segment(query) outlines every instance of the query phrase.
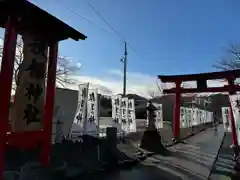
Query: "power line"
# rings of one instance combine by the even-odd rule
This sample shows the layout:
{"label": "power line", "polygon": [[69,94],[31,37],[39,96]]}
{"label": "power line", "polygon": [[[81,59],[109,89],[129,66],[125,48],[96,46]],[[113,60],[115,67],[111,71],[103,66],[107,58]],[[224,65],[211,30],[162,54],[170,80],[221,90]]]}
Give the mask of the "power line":
{"label": "power line", "polygon": [[118,32],[105,18],[98,12],[94,6],[85,0],[85,1],[90,8],[105,22],[116,34],[116,35],[120,37],[121,40],[125,41],[126,40],[122,37],[124,36],[119,35],[121,34],[119,33]]}
{"label": "power line", "polygon": [[[127,43],[124,37],[107,21],[97,10],[93,5],[88,2],[86,1],[88,0],[84,0],[89,7],[100,17],[102,21],[104,21],[107,26],[120,38],[120,41],[125,42],[126,42],[128,46],[142,59],[145,60],[132,45],[128,42]],[[69,11],[76,15],[77,17],[82,19],[86,21],[90,24],[94,26],[96,27],[94,28],[98,28],[108,34],[112,36],[112,34],[110,32],[103,28],[99,26],[98,26],[90,20],[79,13],[75,11],[66,4],[66,1],[64,4],[61,0],[61,4]],[[59,4],[59,1],[58,2]]]}
{"label": "power line", "polygon": [[[97,25],[90,20],[79,13],[75,11],[65,3],[64,4],[61,0],[62,7],[63,6],[69,11],[76,15],[78,17],[86,21],[90,24],[101,30],[110,35],[112,35],[110,32],[103,28]],[[59,1],[58,2],[59,4]]]}
{"label": "power line", "polygon": [[[87,4],[100,18],[108,25],[110,29],[112,29],[115,33],[121,40],[122,41],[126,42],[125,38],[108,22],[96,9],[93,5],[88,2],[86,1],[88,0],[84,0]],[[127,44],[140,58],[144,60],[144,59],[136,50],[128,41]]]}

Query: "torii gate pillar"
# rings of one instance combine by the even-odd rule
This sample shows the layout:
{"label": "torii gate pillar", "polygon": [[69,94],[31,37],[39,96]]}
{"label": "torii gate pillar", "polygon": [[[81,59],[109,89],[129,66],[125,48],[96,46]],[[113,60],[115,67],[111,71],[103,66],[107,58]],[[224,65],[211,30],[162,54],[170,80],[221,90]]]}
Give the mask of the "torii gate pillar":
{"label": "torii gate pillar", "polygon": [[181,81],[175,81],[176,90],[175,93],[175,99],[174,110],[174,114],[173,119],[174,117],[173,126],[173,132],[174,138],[173,136],[173,141],[178,140],[180,136],[180,103],[181,95],[180,91],[181,87]]}

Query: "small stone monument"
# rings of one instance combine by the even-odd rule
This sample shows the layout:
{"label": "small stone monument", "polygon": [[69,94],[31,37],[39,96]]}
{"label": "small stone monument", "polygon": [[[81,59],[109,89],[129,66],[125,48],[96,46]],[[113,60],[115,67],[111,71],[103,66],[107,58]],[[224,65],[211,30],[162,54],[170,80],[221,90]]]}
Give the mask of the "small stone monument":
{"label": "small stone monument", "polygon": [[108,127],[106,130],[106,143],[108,156],[107,161],[111,164],[116,164],[118,160],[117,155],[117,128],[115,127]]}
{"label": "small stone monument", "polygon": [[166,150],[161,141],[161,136],[158,131],[155,125],[155,111],[158,109],[151,103],[153,102],[149,101],[146,110],[147,108],[148,120],[148,126],[144,132],[140,146],[140,148],[141,148],[150,152],[157,153],[162,153]]}

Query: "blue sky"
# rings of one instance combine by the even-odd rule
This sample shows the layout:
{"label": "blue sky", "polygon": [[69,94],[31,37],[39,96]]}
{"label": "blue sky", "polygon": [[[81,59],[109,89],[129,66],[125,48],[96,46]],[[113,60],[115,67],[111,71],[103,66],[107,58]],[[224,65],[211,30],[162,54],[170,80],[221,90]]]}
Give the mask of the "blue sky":
{"label": "blue sky", "polygon": [[[238,23],[240,17],[240,13],[238,7],[240,7],[240,1],[236,0],[133,0],[31,0],[36,4],[88,36],[87,41],[76,42],[68,40],[60,44],[60,54],[69,57],[80,62],[82,67],[78,74],[80,81],[92,81],[92,83],[107,88],[114,93],[122,90],[121,77],[122,65],[119,60],[123,55],[124,51],[124,47],[119,38],[96,14],[85,2],[90,2],[122,36],[133,46],[137,53],[128,47],[128,88],[129,92],[135,92],[144,95],[151,89],[156,88],[155,81],[157,74],[180,74],[205,72],[217,70],[211,66],[223,56],[226,48],[231,44],[240,42],[240,27]],[[81,16],[85,17],[88,21],[80,17]]]}

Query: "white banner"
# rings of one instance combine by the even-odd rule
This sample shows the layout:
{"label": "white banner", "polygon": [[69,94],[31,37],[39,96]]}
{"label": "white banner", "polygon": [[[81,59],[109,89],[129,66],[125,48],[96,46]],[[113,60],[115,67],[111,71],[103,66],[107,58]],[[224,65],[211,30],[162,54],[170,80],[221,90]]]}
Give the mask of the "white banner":
{"label": "white banner", "polygon": [[208,120],[209,118],[208,123],[212,123],[213,121],[213,112],[208,112]]}
{"label": "white banner", "polygon": [[229,114],[230,108],[228,107],[223,107],[221,108],[222,116],[222,117],[224,128],[227,132],[231,132],[232,131],[231,128],[231,122],[229,118]]}
{"label": "white banner", "polygon": [[122,130],[124,133],[128,133],[129,132],[129,128],[128,115],[128,99],[127,97],[123,97],[121,103],[121,124]]}
{"label": "white banner", "polygon": [[215,121],[214,120],[213,112],[211,112],[211,122]]}
{"label": "white banner", "polygon": [[196,122],[198,126],[200,123],[200,112],[198,108],[196,111]]}
{"label": "white banner", "polygon": [[192,125],[191,126],[192,120],[192,109],[190,108],[186,108],[187,114],[187,127],[191,127]]}
{"label": "white banner", "polygon": [[119,95],[115,96],[113,96],[112,99],[112,118],[114,122],[114,124],[121,124],[121,105],[122,97]]}
{"label": "white banner", "polygon": [[198,124],[197,113],[197,108],[193,108],[192,111],[192,126],[196,126]]}
{"label": "white banner", "polygon": [[184,107],[180,107],[180,128],[186,128],[187,126],[186,110]]}
{"label": "white banner", "polygon": [[240,94],[234,94],[236,95],[232,95],[228,96],[230,97],[230,102],[233,112],[235,122],[237,134],[238,142],[239,145],[240,143]]}
{"label": "white banner", "polygon": [[88,92],[87,113],[86,128],[85,134],[87,134],[93,136],[98,136],[99,126],[99,110],[98,93],[98,89],[89,89]]}
{"label": "white banner", "polygon": [[207,120],[208,116],[207,118],[207,112],[208,111],[204,110],[204,124],[207,123],[208,119]]}
{"label": "white banner", "polygon": [[84,83],[86,84],[81,84],[79,85],[79,89],[78,104],[77,109],[72,126],[71,131],[70,137],[73,138],[77,138],[77,137],[86,133],[86,123],[87,111],[88,93],[89,83]]}
{"label": "white banner", "polygon": [[129,132],[136,132],[136,121],[135,108],[135,104],[134,99],[129,99],[128,102],[128,116],[129,128]]}
{"label": "white banner", "polygon": [[162,104],[154,103],[153,104],[157,109],[155,112],[155,127],[158,129],[163,128],[163,123],[162,108]]}
{"label": "white banner", "polygon": [[206,113],[206,122],[204,123],[209,123],[209,117],[210,119],[209,112],[210,111],[206,111],[205,115]]}
{"label": "white banner", "polygon": [[200,120],[200,124],[203,124],[204,120],[204,116],[203,112],[204,114],[203,110],[200,109],[199,112]]}

